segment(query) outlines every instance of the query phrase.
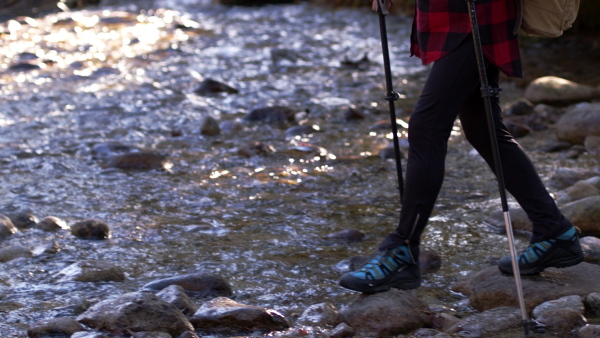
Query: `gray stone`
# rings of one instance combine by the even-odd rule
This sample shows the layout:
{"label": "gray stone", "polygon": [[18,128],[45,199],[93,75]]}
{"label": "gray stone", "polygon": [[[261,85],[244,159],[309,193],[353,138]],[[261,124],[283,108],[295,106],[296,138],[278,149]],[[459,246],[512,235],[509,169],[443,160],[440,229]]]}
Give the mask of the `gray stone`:
{"label": "gray stone", "polygon": [[310,306],[304,310],[302,314],[297,321],[308,325],[317,326],[334,326],[340,324],[340,314],[337,308],[333,304],[329,303],[318,303]]}
{"label": "gray stone", "polygon": [[536,321],[545,326],[547,330],[550,330],[554,332],[559,332],[565,334],[570,332],[574,329],[581,327],[587,324],[586,318],[579,312],[569,308],[559,309],[545,310],[540,316],[536,318]]}
{"label": "gray stone", "polygon": [[465,332],[467,337],[490,337],[504,332],[508,330],[515,329],[522,326],[522,321],[520,309],[515,307],[502,306],[494,308],[485,311],[468,317],[460,321],[447,331],[452,334]]}
{"label": "gray stone", "polygon": [[28,258],[33,257],[33,252],[28,248],[18,245],[13,245],[0,249],[0,262],[7,262],[17,258],[22,258],[20,257]]}
{"label": "gray stone", "polygon": [[92,306],[85,312],[77,317],[78,322],[97,330],[105,330],[115,334],[131,334],[131,332],[156,331],[168,333],[173,336],[177,336],[187,331],[194,331],[193,327],[183,314],[175,306],[148,292],[135,292],[122,295],[116,298],[102,301]]}
{"label": "gray stone", "polygon": [[557,309],[570,309],[579,313],[582,314],[584,313],[584,305],[581,296],[574,295],[562,297],[558,299],[549,301],[542,303],[534,308],[532,312],[533,317],[536,318],[542,316],[544,312]]}
{"label": "gray stone", "polygon": [[[600,266],[584,262],[574,266],[561,269],[549,268],[537,275],[527,275],[521,276],[522,285],[526,308],[529,312],[538,305],[544,302],[557,299],[562,297],[575,295],[582,296],[595,292],[600,292],[600,283],[596,282],[600,279]],[[468,276],[453,286],[454,290],[469,296],[471,306],[480,311],[502,306],[518,306],[519,302],[515,290],[514,277],[500,272],[497,266],[493,266]]]}
{"label": "gray stone", "polygon": [[5,239],[14,234],[18,232],[18,230],[14,225],[11,220],[11,219],[4,215],[0,214],[0,240],[1,240]]}
{"label": "gray stone", "polygon": [[109,262],[101,260],[88,260],[84,261],[81,261],[74,263],[60,271],[56,276],[59,282],[75,281],[86,282],[115,281],[120,282],[125,280],[125,274],[122,268],[114,265]]}
{"label": "gray stone", "polygon": [[581,246],[584,253],[584,261],[594,263],[600,262],[600,239],[596,237],[591,236],[587,236],[580,239]]}
{"label": "gray stone", "polygon": [[163,279],[151,282],[143,286],[142,290],[148,290],[159,291],[171,285],[180,285],[187,293],[202,296],[231,296],[233,293],[231,286],[227,280],[220,276],[210,273],[196,273]]}
{"label": "gray stone", "polygon": [[584,297],[584,302],[586,309],[586,313],[587,313],[592,316],[596,317],[600,317],[600,293],[596,292],[597,293],[591,293]]}
{"label": "gray stone", "polygon": [[595,338],[600,337],[600,325],[586,325],[588,326],[581,327],[577,332],[579,338]]}
{"label": "gray stone", "polygon": [[43,320],[35,323],[27,330],[28,337],[34,338],[39,337],[43,337],[53,335],[64,335],[69,336],[79,331],[83,331],[86,329],[73,318],[61,317],[63,318],[55,318]]}
{"label": "gray stone", "polygon": [[289,323],[285,317],[277,311],[258,306],[248,305],[236,302],[226,297],[218,297],[208,302],[204,303],[190,319],[196,330],[213,332],[223,334],[229,334],[258,331],[263,332],[277,331],[286,329],[290,327]]}
{"label": "gray stone", "polygon": [[583,144],[587,136],[600,136],[600,103],[583,103],[575,106],[570,109],[557,121],[556,126],[557,136],[558,140],[568,141],[573,144]]}
{"label": "gray stone", "polygon": [[186,315],[193,315],[197,311],[198,307],[189,297],[181,286],[177,285],[171,285],[159,291],[156,295],[161,298],[177,307],[181,311]]}
{"label": "gray stone", "polygon": [[591,154],[595,156],[600,156],[600,136],[596,136],[592,135],[593,136],[587,136],[584,140],[584,145],[587,151]]}
{"label": "gray stone", "polygon": [[524,97],[533,103],[541,103],[539,102],[552,103],[577,102],[592,100],[597,95],[597,91],[595,87],[580,84],[564,79],[552,76],[545,76],[537,79],[531,82],[525,90]]}
{"label": "gray stone", "polygon": [[423,327],[428,323],[429,311],[428,305],[409,292],[393,289],[387,292],[372,294],[361,294],[355,300],[343,307],[341,311],[342,321],[354,328],[359,336],[389,336],[408,333],[416,329]]}
{"label": "gray stone", "polygon": [[200,132],[202,135],[215,136],[220,134],[221,132],[220,127],[218,123],[213,117],[209,116],[203,116],[200,120]]}
{"label": "gray stone", "polygon": [[49,217],[45,217],[34,225],[36,228],[45,231],[52,232],[69,229],[65,221],[57,217],[53,216],[47,216]]}

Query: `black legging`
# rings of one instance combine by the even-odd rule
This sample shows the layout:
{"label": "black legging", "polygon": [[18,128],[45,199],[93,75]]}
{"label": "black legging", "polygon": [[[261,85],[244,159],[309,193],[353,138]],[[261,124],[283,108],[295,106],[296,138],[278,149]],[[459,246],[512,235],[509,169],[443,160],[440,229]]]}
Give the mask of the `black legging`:
{"label": "black legging", "polygon": [[[475,54],[471,36],[455,50],[434,63],[420,97],[410,118],[408,134],[409,148],[404,198],[398,228],[384,239],[381,249],[389,248],[407,240],[414,246],[418,246],[421,236],[433,208],[443,182],[447,144],[455,119],[459,117],[467,139],[485,160],[494,171],[493,157]],[[508,131],[502,121],[498,97],[492,97],[492,106],[497,137],[506,189],[510,192],[525,211],[533,224],[533,242],[552,238],[568,230],[572,225],[560,212],[538,175],[530,159]],[[498,88],[499,72],[497,67],[487,63],[487,75],[490,86]]]}

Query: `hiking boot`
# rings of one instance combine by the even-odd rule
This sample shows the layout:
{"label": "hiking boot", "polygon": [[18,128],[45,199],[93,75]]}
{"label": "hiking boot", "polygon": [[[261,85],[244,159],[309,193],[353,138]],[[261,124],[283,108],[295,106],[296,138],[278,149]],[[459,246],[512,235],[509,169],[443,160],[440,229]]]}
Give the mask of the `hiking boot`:
{"label": "hiking boot", "polygon": [[[555,238],[538,242],[532,243],[516,257],[519,265],[520,274],[523,275],[537,274],[550,267],[561,268],[572,266],[577,264],[583,261],[584,256],[579,242],[577,229],[574,227]],[[504,273],[513,274],[511,256],[501,258],[498,264],[499,269]]]}
{"label": "hiking boot", "polygon": [[414,289],[419,287],[421,283],[419,265],[415,263],[407,246],[402,244],[401,246],[380,252],[370,259],[363,267],[358,270],[347,273],[342,276],[338,284],[349,289],[366,293],[374,293],[388,291],[391,287],[402,289]]}

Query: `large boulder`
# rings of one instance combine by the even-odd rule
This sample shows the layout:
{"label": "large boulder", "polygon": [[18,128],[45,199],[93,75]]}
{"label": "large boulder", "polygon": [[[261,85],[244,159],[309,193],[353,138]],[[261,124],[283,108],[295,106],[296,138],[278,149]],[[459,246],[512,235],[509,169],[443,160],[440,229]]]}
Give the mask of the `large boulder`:
{"label": "large boulder", "polygon": [[560,140],[569,142],[573,144],[583,144],[587,136],[600,136],[600,103],[582,103],[572,107],[564,114],[561,117],[556,124],[557,138]]}
{"label": "large boulder", "polygon": [[394,336],[411,332],[428,324],[430,311],[428,305],[411,293],[394,289],[387,292],[372,294],[361,294],[355,300],[343,307],[341,311],[342,321],[346,323],[354,329],[359,336]]}
{"label": "large boulder", "polygon": [[591,86],[579,84],[578,83],[554,76],[545,76],[537,79],[530,83],[525,90],[524,97],[533,103],[562,103],[588,101],[594,99],[598,94],[597,89]]}
{"label": "large boulder", "polygon": [[193,327],[182,312],[173,305],[149,292],[135,292],[128,293],[116,298],[102,301],[92,306],[85,312],[77,317],[78,322],[99,331],[108,331],[115,334],[128,335],[134,332],[152,331],[165,332],[175,337],[187,331],[194,331]]}
{"label": "large boulder", "polygon": [[[548,268],[540,274],[534,275],[521,276],[522,285],[525,303],[528,312],[541,303],[567,296],[576,295],[583,296],[600,291],[600,283],[596,282],[600,279],[600,266],[588,263],[582,263],[565,269]],[[515,286],[514,276],[501,273],[496,265],[480,271],[470,274],[454,286],[454,290],[468,295],[472,306],[479,311],[483,311],[493,308],[504,306],[518,306],[519,302]]]}

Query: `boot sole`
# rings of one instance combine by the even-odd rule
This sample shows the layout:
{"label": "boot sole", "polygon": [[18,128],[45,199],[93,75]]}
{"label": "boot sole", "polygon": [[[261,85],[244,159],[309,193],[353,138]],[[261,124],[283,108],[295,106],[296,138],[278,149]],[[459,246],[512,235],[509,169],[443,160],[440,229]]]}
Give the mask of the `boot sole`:
{"label": "boot sole", "polygon": [[347,275],[342,277],[339,283],[342,287],[353,290],[369,294],[372,293],[376,293],[388,291],[392,288],[403,289],[415,289],[419,287],[421,283],[421,279],[418,277],[414,279],[403,279],[394,281],[393,279],[381,285],[369,285],[368,281],[363,280],[355,278],[349,275]]}

